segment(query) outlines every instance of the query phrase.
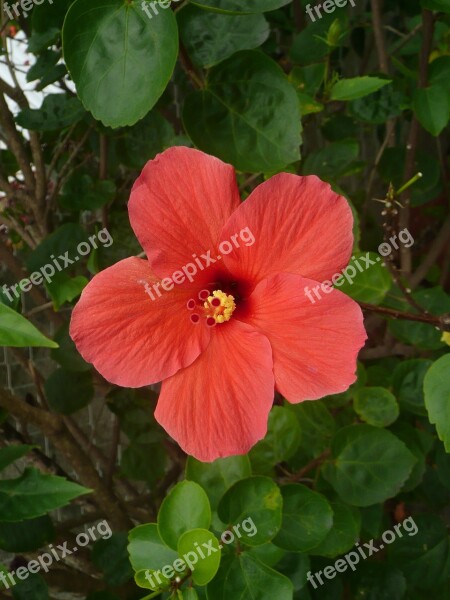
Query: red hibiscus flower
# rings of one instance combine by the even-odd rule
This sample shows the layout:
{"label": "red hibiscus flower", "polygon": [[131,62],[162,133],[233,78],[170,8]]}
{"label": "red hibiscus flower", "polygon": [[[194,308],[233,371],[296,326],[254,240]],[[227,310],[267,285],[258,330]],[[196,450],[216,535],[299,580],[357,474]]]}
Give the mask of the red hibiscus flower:
{"label": "red hibiscus flower", "polygon": [[305,295],[305,286],[312,288],[343,269],[351,258],[353,217],[347,201],[315,176],[302,177],[285,173],[276,175],[255,189],[245,202],[241,203],[233,167],[192,148],[173,147],[148,163],[133,188],[128,206],[131,225],[149,260],[128,257],[95,276],[85,289],[73,312],[70,333],[82,356],[110,382],[127,387],[141,387],[164,380],[154,417],[187,453],[203,461],[245,453],[265,435],[276,388],[291,404],[345,391],[355,380],[356,357],[366,338],[360,306],[336,289],[313,304]]}

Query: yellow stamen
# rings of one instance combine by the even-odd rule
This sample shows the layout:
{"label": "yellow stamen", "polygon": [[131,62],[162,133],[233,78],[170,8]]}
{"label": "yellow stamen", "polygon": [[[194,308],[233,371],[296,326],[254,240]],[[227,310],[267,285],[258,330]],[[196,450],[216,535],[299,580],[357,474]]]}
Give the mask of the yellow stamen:
{"label": "yellow stamen", "polygon": [[[206,311],[208,317],[212,317],[218,323],[223,323],[230,320],[233,313],[236,307],[235,299],[232,295],[228,295],[220,290],[215,290],[212,295],[208,297],[204,304]],[[220,305],[216,306],[211,302],[216,299],[220,300]]]}

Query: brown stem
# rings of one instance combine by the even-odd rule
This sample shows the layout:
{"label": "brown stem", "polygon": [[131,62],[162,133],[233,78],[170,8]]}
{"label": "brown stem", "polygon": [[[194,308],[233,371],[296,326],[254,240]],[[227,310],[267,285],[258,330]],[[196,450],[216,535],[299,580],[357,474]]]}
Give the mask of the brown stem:
{"label": "brown stem", "polygon": [[435,326],[444,331],[450,331],[450,314],[438,316],[419,314],[407,313],[397,310],[379,306],[359,302],[359,304],[363,310],[374,312],[392,318],[402,320],[407,320],[425,323]]}
{"label": "brown stem", "polygon": [[293,474],[289,477],[289,481],[298,481],[304,478],[304,476],[314,469],[320,465],[329,457],[331,453],[329,449],[328,449],[319,456],[306,465],[297,472]]}

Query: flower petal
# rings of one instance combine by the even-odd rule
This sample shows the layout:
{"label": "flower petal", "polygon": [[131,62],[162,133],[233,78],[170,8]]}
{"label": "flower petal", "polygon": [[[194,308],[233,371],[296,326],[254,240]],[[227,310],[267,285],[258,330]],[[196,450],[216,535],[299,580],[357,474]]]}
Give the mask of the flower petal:
{"label": "flower petal", "polygon": [[255,243],[248,246],[242,245],[223,257],[224,263],[234,275],[259,281],[275,273],[290,272],[319,281],[326,279],[339,272],[347,265],[351,255],[353,240],[352,226],[353,217],[347,200],[332,191],[330,185],[313,176],[299,176],[283,173],[273,177],[256,188],[248,198],[231,217],[222,231],[221,240],[227,240],[235,233],[248,227],[255,239]]}
{"label": "flower petal", "polygon": [[240,318],[263,332],[268,338],[272,347],[276,387],[288,401],[295,403],[305,400],[313,400],[329,395],[343,392],[355,381],[356,361],[358,353],[367,338],[363,323],[363,316],[358,304],[335,288],[328,295],[321,291],[321,299],[311,303],[304,291],[319,285],[314,281],[290,274],[279,274],[259,283],[249,299],[247,313]]}
{"label": "flower petal", "polygon": [[274,385],[271,349],[267,338],[243,323],[232,319],[229,323],[214,327],[209,347],[191,366],[181,371],[163,383],[155,414],[156,419],[187,453],[202,461],[209,462],[221,457],[247,453],[256,442],[263,438],[267,431],[267,422],[274,396]]}
{"label": "flower petal", "polygon": [[144,284],[147,280],[151,286],[156,279],[151,272],[148,261],[135,258],[128,258],[97,274],[85,288],[72,314],[70,334],[83,358],[92,364],[110,382],[126,387],[139,387],[155,383],[174,374],[180,369],[191,364],[208,345],[211,333],[207,326],[202,323],[195,325],[191,322],[186,303],[192,295],[192,288],[180,286],[153,299],[145,292]]}
{"label": "flower petal", "polygon": [[164,278],[189,263],[193,263],[193,254],[200,256],[202,252],[214,251],[220,239],[220,233],[228,218],[240,203],[240,198],[233,167],[197,150],[183,147],[172,147],[148,162],[133,188],[128,206],[130,221],[136,235],[145,251],[154,273]]}

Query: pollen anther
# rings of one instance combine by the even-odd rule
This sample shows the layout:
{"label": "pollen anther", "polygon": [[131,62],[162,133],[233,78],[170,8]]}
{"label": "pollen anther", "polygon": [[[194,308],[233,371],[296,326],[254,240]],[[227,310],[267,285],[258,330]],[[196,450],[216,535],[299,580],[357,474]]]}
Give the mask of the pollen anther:
{"label": "pollen anther", "polygon": [[204,303],[204,307],[208,318],[213,318],[216,323],[223,323],[230,320],[236,306],[234,297],[225,293],[221,290],[215,290],[212,295],[208,297]]}

